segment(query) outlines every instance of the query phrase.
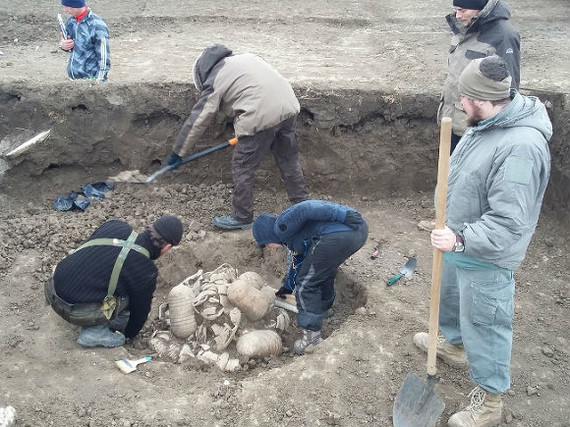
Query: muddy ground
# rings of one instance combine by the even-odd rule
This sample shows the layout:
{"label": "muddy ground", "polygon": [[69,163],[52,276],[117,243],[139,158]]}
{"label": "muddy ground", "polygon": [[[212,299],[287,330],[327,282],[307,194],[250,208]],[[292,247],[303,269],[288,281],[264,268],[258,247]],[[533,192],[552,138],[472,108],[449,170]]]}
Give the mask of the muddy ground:
{"label": "muddy ground", "polygon": [[[0,1],[0,151],[2,155],[42,131],[51,129],[50,137],[15,159],[0,158],[0,407],[14,406],[20,426],[327,426],[391,425],[392,401],[408,372],[425,375],[425,357],[412,344],[413,333],[427,329],[432,253],[427,234],[417,229],[417,221],[434,216],[432,196],[436,173],[438,131],[435,116],[449,38],[442,16],[451,9],[446,0],[420,3],[356,1],[268,2],[174,2],[94,1],[89,4],[107,21],[111,32],[112,68],[108,84],[66,81],[65,55],[57,49],[56,2],[38,0],[30,9],[25,2]],[[282,252],[261,252],[253,243],[250,231],[222,233],[211,227],[211,217],[229,211],[231,193],[228,149],[163,176],[151,185],[121,184],[104,200],[96,201],[84,212],[56,212],[51,208],[55,197],[126,170],[139,169],[147,175],[162,166],[172,142],[197,96],[190,80],[191,64],[205,45],[220,41],[237,50],[259,52],[291,80],[302,104],[299,127],[303,165],[313,198],[332,200],[357,207],[367,218],[371,233],[365,247],[344,264],[338,278],[335,314],[324,326],[325,340],[313,354],[294,358],[289,348],[280,356],[251,363],[239,372],[229,373],[198,362],[172,363],[154,355],[148,341],[158,324],[158,309],[174,285],[199,270],[210,271],[227,262],[240,271],[256,271],[275,287],[285,270]],[[568,154],[570,74],[569,37],[570,5],[565,1],[519,1],[510,2],[523,44],[521,88],[546,100],[554,124],[553,173],[540,223],[523,266],[518,270],[511,390],[506,394],[503,424],[517,426],[568,426],[570,412],[568,263],[570,162]],[[159,261],[160,277],[151,315],[139,339],[124,348],[84,350],[75,343],[78,330],[62,320],[43,304],[43,283],[59,260],[104,221],[119,217],[139,229],[165,212],[183,217],[186,231],[182,244]],[[466,372],[439,364],[437,391],[447,404],[439,425],[465,403],[472,385]],[[269,158],[257,174],[255,212],[278,212],[287,206],[285,191]],[[384,284],[411,255],[419,258],[415,276],[388,289]],[[125,377],[113,364],[118,358],[150,355],[156,358]],[[231,136],[231,128],[221,118],[204,139],[203,148]],[[283,343],[288,347],[301,333],[293,324]],[[369,258],[377,246],[380,257]]]}

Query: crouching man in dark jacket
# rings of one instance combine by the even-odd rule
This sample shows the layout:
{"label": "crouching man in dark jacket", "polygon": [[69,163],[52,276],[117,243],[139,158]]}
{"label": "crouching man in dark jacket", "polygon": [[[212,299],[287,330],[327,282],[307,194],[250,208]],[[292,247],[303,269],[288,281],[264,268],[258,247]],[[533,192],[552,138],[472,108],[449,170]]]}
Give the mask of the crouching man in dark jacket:
{"label": "crouching man in dark jacket", "polygon": [[289,269],[283,285],[275,294],[279,297],[293,293],[296,297],[298,313],[297,322],[304,330],[303,338],[295,341],[294,350],[295,354],[304,354],[308,346],[316,346],[321,340],[321,329],[325,313],[332,307],[335,297],[334,282],[339,266],[349,257],[363,246],[368,236],[368,226],[360,213],[350,207],[326,201],[308,200],[294,205],[277,216],[266,213],[260,214],[253,223],[253,235],[259,247],[278,248],[285,245],[290,251]]}
{"label": "crouching man in dark jacket", "polygon": [[125,222],[118,220],[111,220],[102,225],[78,248],[58,263],[53,276],[45,283],[45,294],[47,302],[55,312],[71,324],[82,326],[77,342],[84,347],[115,347],[123,345],[126,338],[134,338],[139,333],[147,319],[156,285],[158,270],[153,261],[180,243],[183,233],[183,225],[179,219],[169,214],[157,219],[141,233],[137,233]]}

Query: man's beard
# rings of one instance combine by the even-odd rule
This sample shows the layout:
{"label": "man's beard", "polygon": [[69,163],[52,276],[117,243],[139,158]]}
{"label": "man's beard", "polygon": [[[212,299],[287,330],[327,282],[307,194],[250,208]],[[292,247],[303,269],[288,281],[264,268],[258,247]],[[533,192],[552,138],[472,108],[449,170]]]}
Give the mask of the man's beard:
{"label": "man's beard", "polygon": [[472,113],[466,117],[466,123],[468,127],[474,126],[484,119],[481,112],[481,108],[475,105],[472,105]]}

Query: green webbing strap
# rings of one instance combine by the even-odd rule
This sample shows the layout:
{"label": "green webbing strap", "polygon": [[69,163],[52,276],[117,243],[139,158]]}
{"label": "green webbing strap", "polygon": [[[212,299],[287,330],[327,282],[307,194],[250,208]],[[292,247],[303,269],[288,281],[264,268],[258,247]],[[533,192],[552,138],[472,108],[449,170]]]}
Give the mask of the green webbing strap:
{"label": "green webbing strap", "polygon": [[74,252],[76,252],[87,247],[96,246],[118,246],[122,247],[120,252],[114,265],[109,283],[107,295],[104,300],[105,302],[113,297],[121,270],[124,262],[130,250],[134,250],[144,255],[148,258],[151,258],[148,250],[141,246],[134,243],[138,235],[135,231],[132,231],[126,241],[124,240],[113,238],[99,238],[88,241],[75,250]]}

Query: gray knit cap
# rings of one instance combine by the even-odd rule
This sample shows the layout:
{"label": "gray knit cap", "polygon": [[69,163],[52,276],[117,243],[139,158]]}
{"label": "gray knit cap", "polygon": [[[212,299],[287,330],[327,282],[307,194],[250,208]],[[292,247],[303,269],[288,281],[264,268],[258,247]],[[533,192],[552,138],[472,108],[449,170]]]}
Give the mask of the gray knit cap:
{"label": "gray knit cap", "polygon": [[481,62],[488,58],[480,58],[472,61],[463,71],[459,79],[459,89],[460,93],[473,100],[494,101],[505,99],[510,97],[510,89],[512,79],[510,75],[500,81],[493,80],[484,76],[480,70]]}

